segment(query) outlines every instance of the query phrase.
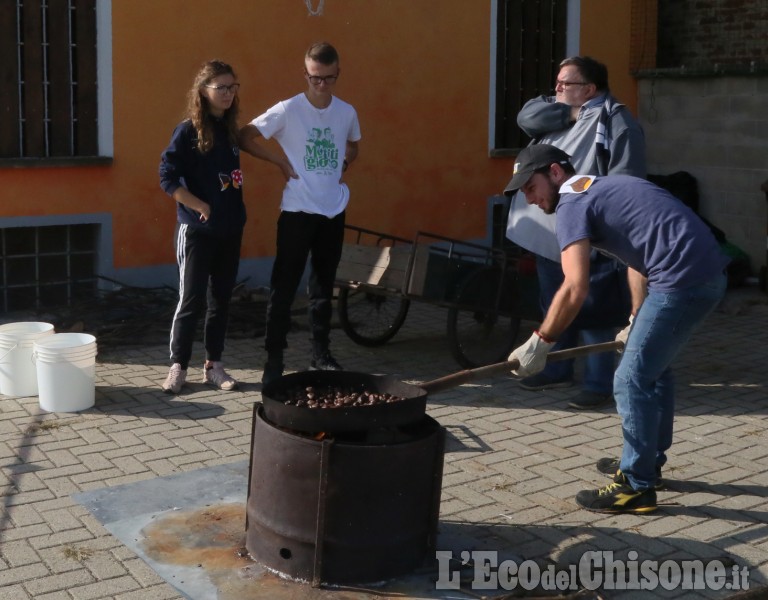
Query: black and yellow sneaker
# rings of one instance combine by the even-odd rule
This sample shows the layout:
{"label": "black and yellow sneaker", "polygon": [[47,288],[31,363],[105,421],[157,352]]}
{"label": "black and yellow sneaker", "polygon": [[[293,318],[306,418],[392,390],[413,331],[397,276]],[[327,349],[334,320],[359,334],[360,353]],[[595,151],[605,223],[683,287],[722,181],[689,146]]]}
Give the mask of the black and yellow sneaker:
{"label": "black and yellow sneaker", "polygon": [[[597,461],[596,467],[598,471],[613,478],[615,482],[620,482],[624,481],[620,477],[624,477],[620,469],[620,460],[613,458],[602,458]],[[654,488],[657,491],[661,491],[666,489],[666,482],[661,477],[661,468],[657,467],[656,471],[657,479]]]}
{"label": "black and yellow sneaker", "polygon": [[583,508],[595,512],[616,514],[620,513],[647,514],[653,512],[657,509],[656,496],[656,491],[652,489],[638,491],[633,489],[628,483],[614,482],[605,487],[595,490],[583,490],[576,495],[576,503]]}

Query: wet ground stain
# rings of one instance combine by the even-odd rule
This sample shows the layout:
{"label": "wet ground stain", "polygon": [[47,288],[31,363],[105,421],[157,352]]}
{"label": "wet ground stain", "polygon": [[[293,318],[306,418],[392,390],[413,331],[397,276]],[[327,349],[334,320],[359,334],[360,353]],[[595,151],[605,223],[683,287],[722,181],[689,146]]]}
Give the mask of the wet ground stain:
{"label": "wet ground stain", "polygon": [[[393,596],[393,590],[356,588],[315,588],[308,584],[283,578],[267,570],[249,556],[245,548],[245,516],[246,506],[243,502],[207,506],[200,509],[167,513],[159,517],[141,531],[140,547],[148,558],[163,564],[203,569],[212,584],[218,590],[218,600],[241,600],[245,598],[268,598],[276,600],[371,600]],[[401,592],[394,592],[397,596],[408,597]]]}

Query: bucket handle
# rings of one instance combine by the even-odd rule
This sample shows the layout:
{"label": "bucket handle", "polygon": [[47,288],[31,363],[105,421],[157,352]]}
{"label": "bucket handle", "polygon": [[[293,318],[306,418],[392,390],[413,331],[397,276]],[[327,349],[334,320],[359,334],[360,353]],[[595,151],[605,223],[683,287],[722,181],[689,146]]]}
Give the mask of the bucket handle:
{"label": "bucket handle", "polygon": [[16,348],[18,347],[18,343],[16,343],[4,354],[0,357],[0,362],[2,362],[2,360]]}

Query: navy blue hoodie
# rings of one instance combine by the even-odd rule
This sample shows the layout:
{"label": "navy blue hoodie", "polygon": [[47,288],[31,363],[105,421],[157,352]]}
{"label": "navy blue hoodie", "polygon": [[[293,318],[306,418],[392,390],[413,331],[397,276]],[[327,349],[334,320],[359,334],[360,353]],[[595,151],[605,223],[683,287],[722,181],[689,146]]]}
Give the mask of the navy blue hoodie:
{"label": "navy blue hoodie", "polygon": [[200,222],[201,214],[177,202],[177,221],[221,237],[238,233],[245,226],[246,214],[242,193],[243,178],[240,168],[239,148],[229,140],[226,127],[220,119],[214,119],[214,145],[208,153],[202,154],[197,148],[197,134],[190,120],[185,120],[176,127],[169,144],[162,154],[159,170],[161,188],[171,196],[181,186],[211,206],[210,218],[204,223]]}

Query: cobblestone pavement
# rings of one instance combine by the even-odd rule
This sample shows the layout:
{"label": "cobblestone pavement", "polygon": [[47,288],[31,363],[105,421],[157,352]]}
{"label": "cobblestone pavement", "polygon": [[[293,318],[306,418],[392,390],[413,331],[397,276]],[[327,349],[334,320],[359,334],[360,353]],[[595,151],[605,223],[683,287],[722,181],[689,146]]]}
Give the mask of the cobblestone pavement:
{"label": "cobblestone pavement", "polygon": [[[720,559],[729,571],[747,566],[752,589],[768,583],[768,296],[754,289],[732,293],[695,336],[676,364],[678,399],[675,441],[665,473],[670,489],[659,493],[660,510],[651,516],[605,516],[578,509],[573,499],[578,490],[602,486],[607,480],[595,470],[595,461],[604,456],[618,456],[621,446],[620,422],[614,408],[576,412],[565,404],[576,388],[535,393],[521,390],[510,376],[475,382],[429,397],[428,413],[446,427],[448,435],[440,519],[442,527],[470,527],[484,534],[492,545],[525,558],[566,568],[589,550],[612,550],[618,558],[636,551],[638,559]],[[258,400],[264,355],[259,338],[230,340],[226,353],[227,368],[243,383],[239,392],[221,392],[193,382],[181,396],[169,397],[158,390],[167,370],[167,346],[127,346],[100,351],[96,368],[96,406],[80,413],[46,413],[39,408],[38,398],[0,398],[0,599],[178,599],[180,594],[108,531],[71,494],[241,461],[249,457],[252,405]],[[389,374],[408,381],[425,381],[459,370],[446,348],[445,309],[415,303],[403,328],[388,345],[374,349],[356,346],[340,331],[334,331],[333,353],[348,370]],[[710,590],[656,590],[650,593],[601,591],[604,598],[724,598],[733,592]],[[309,349],[306,330],[292,332],[286,366],[290,371],[307,368]],[[195,382],[201,377],[202,352],[198,343],[189,378]],[[480,591],[465,597],[498,596],[500,592]]]}

